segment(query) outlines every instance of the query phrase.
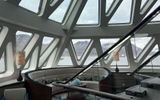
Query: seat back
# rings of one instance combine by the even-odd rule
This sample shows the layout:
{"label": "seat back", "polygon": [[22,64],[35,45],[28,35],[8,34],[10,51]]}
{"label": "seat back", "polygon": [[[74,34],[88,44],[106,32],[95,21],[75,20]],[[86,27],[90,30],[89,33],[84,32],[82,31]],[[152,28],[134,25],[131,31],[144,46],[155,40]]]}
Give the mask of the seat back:
{"label": "seat back", "polygon": [[25,88],[15,88],[11,89],[5,89],[4,94],[4,99],[7,100],[25,100],[26,90]]}

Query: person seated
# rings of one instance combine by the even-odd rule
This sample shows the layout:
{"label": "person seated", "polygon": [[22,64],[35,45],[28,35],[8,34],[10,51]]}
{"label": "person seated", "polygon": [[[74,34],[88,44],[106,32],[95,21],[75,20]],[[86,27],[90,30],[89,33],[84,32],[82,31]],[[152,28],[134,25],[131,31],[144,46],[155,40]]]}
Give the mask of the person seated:
{"label": "person seated", "polygon": [[77,78],[76,78],[69,84],[75,86],[80,86],[81,85],[81,81]]}

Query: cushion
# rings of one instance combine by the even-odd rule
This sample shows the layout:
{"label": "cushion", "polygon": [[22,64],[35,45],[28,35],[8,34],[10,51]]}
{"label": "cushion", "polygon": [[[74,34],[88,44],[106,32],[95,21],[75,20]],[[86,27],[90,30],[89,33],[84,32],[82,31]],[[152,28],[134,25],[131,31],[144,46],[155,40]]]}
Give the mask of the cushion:
{"label": "cushion", "polygon": [[81,81],[77,78],[75,78],[71,83],[71,85],[81,85]]}
{"label": "cushion", "polygon": [[4,92],[4,96],[5,100],[25,100],[26,90],[25,88],[16,88],[12,89],[6,89]]}

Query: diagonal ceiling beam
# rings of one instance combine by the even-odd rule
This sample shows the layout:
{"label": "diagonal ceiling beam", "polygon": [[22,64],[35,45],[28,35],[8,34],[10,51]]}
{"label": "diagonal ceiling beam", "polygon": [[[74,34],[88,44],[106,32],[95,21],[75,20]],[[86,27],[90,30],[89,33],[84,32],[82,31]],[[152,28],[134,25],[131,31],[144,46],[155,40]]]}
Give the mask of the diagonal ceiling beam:
{"label": "diagonal ceiling beam", "polygon": [[56,3],[53,4],[54,3],[50,4],[50,0],[42,0],[40,8],[41,9],[39,15],[39,16],[43,16],[42,17],[47,19],[58,7],[64,0],[59,0],[56,2],[56,0],[52,1]]}
{"label": "diagonal ceiling beam", "polygon": [[7,2],[11,3],[18,6],[18,4],[22,1],[20,0],[7,0]]}
{"label": "diagonal ceiling beam", "polygon": [[72,5],[69,10],[64,20],[65,25],[64,23],[64,29],[69,30],[67,31],[72,31],[74,26],[75,26],[80,15],[83,9],[84,8],[87,1],[88,0],[73,0]]}
{"label": "diagonal ceiling beam", "polygon": [[42,33],[42,34],[46,33],[51,34],[57,36],[63,36],[65,35],[63,30],[62,29],[60,24],[50,21],[46,19],[43,19],[38,16],[35,14],[31,12],[28,12],[28,11],[17,6],[16,6],[4,1],[0,1],[0,15],[1,13],[0,17],[0,21],[4,24],[12,26],[10,27],[15,27],[20,29],[21,30],[23,28],[27,29],[31,31],[33,31],[37,33]]}
{"label": "diagonal ceiling beam", "polygon": [[[71,36],[73,38],[82,38],[86,37],[84,38],[89,37],[109,37],[107,38],[111,37],[111,38],[113,37],[114,38],[123,36],[128,33],[131,29],[133,29],[134,26],[130,25],[126,26],[118,25],[120,26],[116,26],[100,27],[96,26],[90,27],[89,26],[83,27],[75,27],[75,30]],[[156,30],[159,30],[160,24],[158,23],[154,23],[156,24],[147,24],[143,29],[138,32],[139,33],[148,33],[149,35],[158,34],[160,33],[160,32]]]}
{"label": "diagonal ceiling beam", "polygon": [[133,0],[132,7],[132,24],[134,25],[141,21],[141,17],[140,19],[141,16],[140,13],[140,9],[142,0]]}
{"label": "diagonal ceiling beam", "polygon": [[[108,23],[112,17],[115,13],[118,8],[122,2],[124,0],[115,0],[111,6],[111,7],[106,16],[105,20],[104,20],[107,25]],[[107,1],[106,0],[106,2],[107,2]]]}

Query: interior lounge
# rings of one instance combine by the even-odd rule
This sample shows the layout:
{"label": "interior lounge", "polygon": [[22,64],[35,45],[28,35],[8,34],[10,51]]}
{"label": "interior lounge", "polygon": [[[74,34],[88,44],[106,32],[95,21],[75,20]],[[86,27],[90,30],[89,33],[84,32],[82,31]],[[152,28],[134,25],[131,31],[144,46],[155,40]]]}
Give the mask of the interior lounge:
{"label": "interior lounge", "polygon": [[160,95],[160,0],[0,0],[0,100],[159,100]]}

